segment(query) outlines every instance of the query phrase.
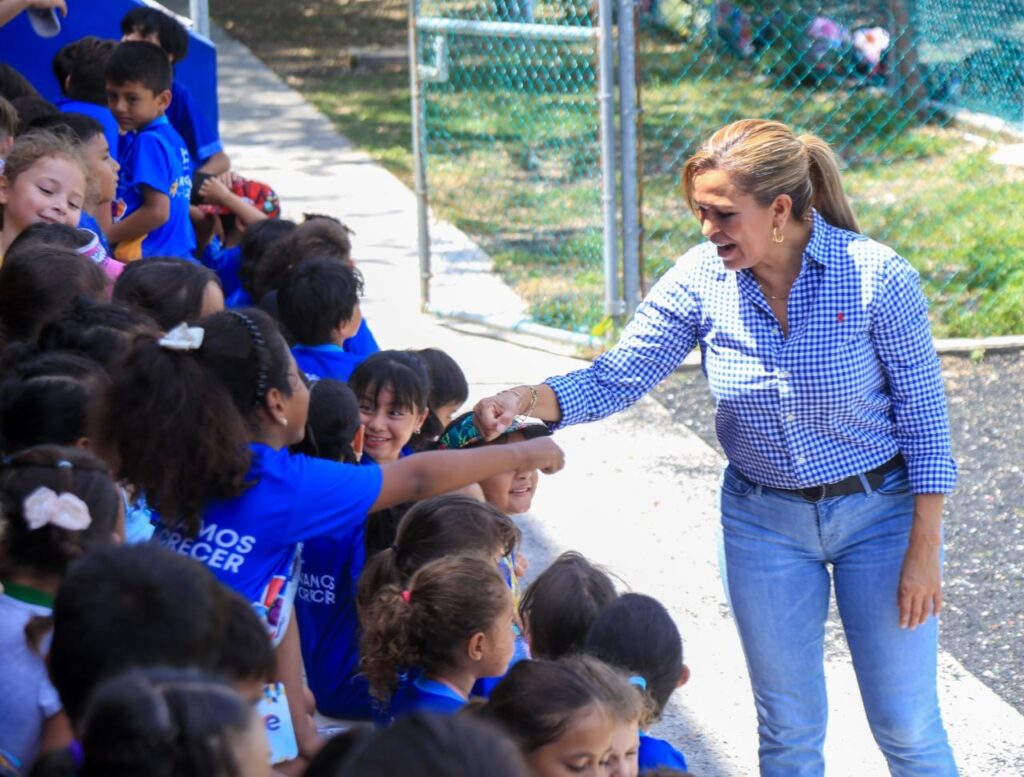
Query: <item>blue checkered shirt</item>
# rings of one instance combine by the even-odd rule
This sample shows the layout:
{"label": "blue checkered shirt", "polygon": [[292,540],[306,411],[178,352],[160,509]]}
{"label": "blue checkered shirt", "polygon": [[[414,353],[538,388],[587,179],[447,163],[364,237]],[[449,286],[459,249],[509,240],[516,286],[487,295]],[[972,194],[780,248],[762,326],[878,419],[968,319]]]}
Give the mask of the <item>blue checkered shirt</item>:
{"label": "blue checkered shirt", "polygon": [[702,365],[716,403],[716,433],[728,458],[750,480],[775,488],[793,489],[829,483],[873,469],[900,452],[906,460],[911,486],[915,493],[948,493],[956,482],[956,466],[951,454],[949,424],[938,358],[930,334],[926,303],[915,269],[890,249],[862,236],[832,226],[814,212],[812,233],[788,301],[789,337],[784,334],[750,270],[726,271],[711,242],[694,247],[658,282],[636,312],[617,345],[585,369],[547,380],[563,410],[560,426],[599,419],[630,406],[679,365],[696,344],[701,348]]}

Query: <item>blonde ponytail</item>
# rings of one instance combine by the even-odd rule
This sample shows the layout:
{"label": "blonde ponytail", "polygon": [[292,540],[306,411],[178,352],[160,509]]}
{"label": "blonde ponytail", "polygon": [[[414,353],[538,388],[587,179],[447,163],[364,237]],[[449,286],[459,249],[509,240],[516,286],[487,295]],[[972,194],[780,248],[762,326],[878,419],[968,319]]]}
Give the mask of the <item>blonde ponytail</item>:
{"label": "blonde ponytail", "polygon": [[856,233],[860,231],[848,199],[843,189],[838,161],[830,146],[818,136],[808,134],[798,137],[808,153],[809,173],[813,194],[812,205],[829,224]]}
{"label": "blonde ponytail", "polygon": [[688,205],[696,212],[693,196],[694,179],[701,174],[713,170],[721,170],[727,173],[738,188],[755,199],[763,207],[767,207],[784,193],[792,200],[793,217],[801,220],[809,218],[811,208],[815,208],[827,222],[842,229],[859,232],[852,210],[842,187],[838,163],[834,154],[826,142],[814,135],[805,135],[798,138],[788,126],[780,122],[758,119],[744,119],[727,125],[716,131],[686,163],[682,173],[682,186]]}

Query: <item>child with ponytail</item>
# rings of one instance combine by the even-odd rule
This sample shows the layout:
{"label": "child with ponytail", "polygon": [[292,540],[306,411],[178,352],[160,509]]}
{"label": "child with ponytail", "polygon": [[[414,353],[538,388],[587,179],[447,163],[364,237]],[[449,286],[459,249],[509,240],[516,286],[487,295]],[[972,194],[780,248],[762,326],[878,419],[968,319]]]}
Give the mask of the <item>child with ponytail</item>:
{"label": "child with ponytail", "polygon": [[[388,715],[392,720],[421,710],[449,714],[457,711],[467,704],[473,686],[479,678],[503,675],[513,654],[513,607],[511,593],[493,561],[468,557],[450,557],[429,563],[414,574],[405,588],[388,584],[379,591],[363,615],[362,666],[373,696],[388,705]],[[401,673],[409,671],[403,683]]]}
{"label": "child with ponytail", "polygon": [[[191,327],[181,325],[162,337],[141,334],[114,379],[97,425],[105,431],[107,455],[116,462],[119,475],[145,495],[158,514],[156,539],[166,547],[204,563],[219,580],[248,598],[263,619],[276,644],[283,639],[291,615],[301,543],[319,537],[345,538],[370,512],[458,488],[490,475],[529,463],[551,473],[562,467],[561,450],[547,439],[478,450],[424,453],[380,466],[354,465],[290,454],[288,448],[304,438],[310,395],[286,344],[270,318],[258,310],[216,312]],[[288,688],[289,704],[301,701],[301,670],[296,660],[287,667],[293,686]]]}
{"label": "child with ponytail", "polygon": [[26,449],[6,460],[0,473],[0,509],[5,520],[0,570],[3,593],[0,597],[0,655],[4,655],[4,669],[0,677],[0,758],[27,768],[39,753],[67,745],[71,739],[71,728],[54,687],[50,684],[43,655],[48,650],[48,635],[54,596],[70,563],[94,548],[112,544],[120,533],[120,498],[103,462],[77,448],[46,445]]}
{"label": "child with ponytail", "polygon": [[416,503],[400,522],[394,544],[365,561],[361,529],[354,533],[349,543],[317,541],[304,545],[302,582],[296,600],[296,613],[299,623],[307,679],[323,714],[348,720],[371,720],[374,709],[365,678],[359,672],[359,623],[357,610],[366,611],[380,589],[389,584],[405,589],[411,576],[425,564],[449,556],[471,556],[492,560],[507,555],[519,543],[519,530],[511,520],[488,505],[468,497],[448,493]]}

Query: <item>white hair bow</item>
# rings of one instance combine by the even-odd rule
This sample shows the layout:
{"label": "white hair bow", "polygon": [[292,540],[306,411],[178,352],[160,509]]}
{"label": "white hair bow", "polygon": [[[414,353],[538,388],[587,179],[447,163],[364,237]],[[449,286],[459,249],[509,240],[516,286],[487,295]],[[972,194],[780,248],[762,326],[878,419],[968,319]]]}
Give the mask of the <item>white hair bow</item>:
{"label": "white hair bow", "polygon": [[44,486],[36,489],[25,500],[23,506],[23,514],[29,529],[34,531],[46,525],[51,525],[74,531],[82,531],[91,525],[91,517],[87,505],[76,495],[66,492],[59,495],[49,488]]}
{"label": "white hair bow", "polygon": [[167,332],[158,342],[161,347],[177,351],[190,351],[199,349],[203,343],[205,332],[202,327],[190,327],[183,322]]}

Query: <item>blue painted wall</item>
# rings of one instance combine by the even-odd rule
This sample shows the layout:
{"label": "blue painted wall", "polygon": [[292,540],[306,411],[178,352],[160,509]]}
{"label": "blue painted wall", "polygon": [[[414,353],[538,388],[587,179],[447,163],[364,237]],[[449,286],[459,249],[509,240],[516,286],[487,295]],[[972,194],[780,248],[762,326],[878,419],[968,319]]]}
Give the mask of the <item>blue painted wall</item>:
{"label": "blue painted wall", "polygon": [[[29,79],[45,98],[55,100],[62,95],[51,68],[52,58],[61,47],[86,35],[91,35],[118,40],[120,36],[120,20],[131,8],[144,4],[136,0],[68,0],[68,16],[61,20],[61,33],[53,38],[42,38],[35,34],[25,14],[21,14],[0,29],[0,61],[11,65]],[[188,87],[211,126],[216,127],[218,121],[216,65],[216,49],[208,39],[191,32],[187,57],[176,65],[176,76]]]}

